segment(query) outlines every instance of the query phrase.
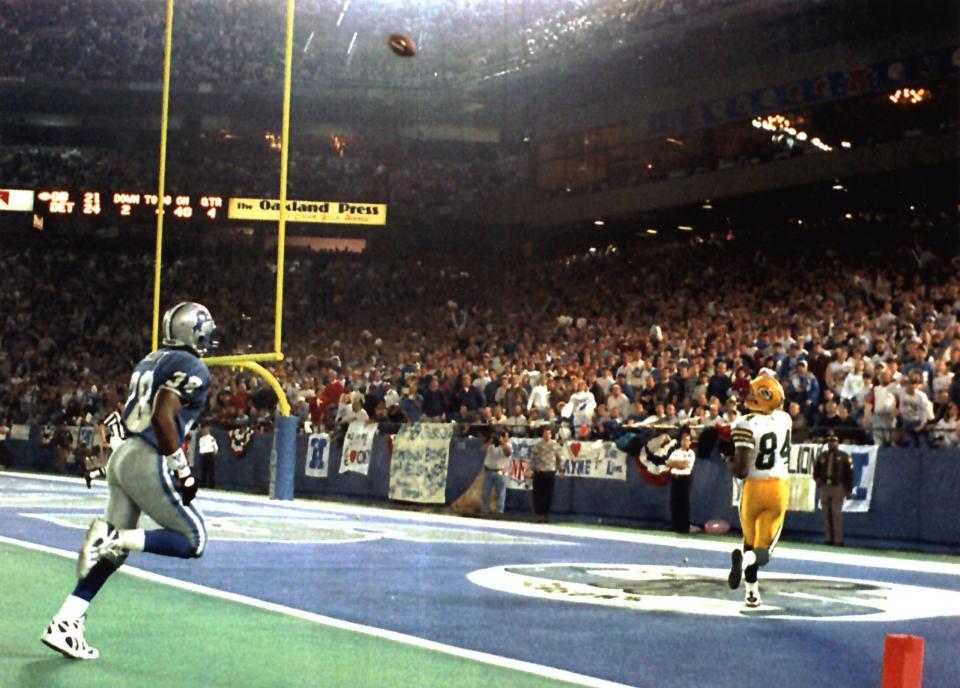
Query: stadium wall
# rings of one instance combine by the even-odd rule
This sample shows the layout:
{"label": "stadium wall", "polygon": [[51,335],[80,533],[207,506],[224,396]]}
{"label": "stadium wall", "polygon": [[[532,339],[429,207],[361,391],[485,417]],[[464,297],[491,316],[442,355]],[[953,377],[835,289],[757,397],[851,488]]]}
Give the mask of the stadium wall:
{"label": "stadium wall", "polygon": [[[922,543],[946,546],[960,546],[957,497],[960,493],[960,459],[956,450],[925,448],[918,449],[882,448],[878,453],[870,512],[845,514],[845,530],[848,537],[895,543]],[[555,515],[664,528],[669,527],[669,488],[645,482],[634,462],[628,460],[626,481],[562,478],[557,480],[552,511]],[[340,443],[331,446],[328,478],[315,478],[305,475],[307,436],[296,436],[295,495],[301,498],[334,498],[387,504],[390,465],[387,437],[375,437],[368,475],[350,472],[340,474]],[[215,435],[221,449],[217,459],[217,484],[219,488],[266,494],[270,479],[269,458],[273,440],[272,433],[257,433],[239,458],[231,451],[229,435],[216,428]],[[717,517],[738,525],[736,510],[731,505],[732,484],[728,472],[716,455],[696,463],[691,499],[691,523],[702,524]],[[451,442],[445,501],[447,508],[471,486],[483,463],[480,438],[455,438]],[[0,444],[3,463],[18,470],[57,472],[60,468],[57,449],[40,445],[39,431],[34,427],[28,440],[6,440]],[[790,512],[785,522],[785,539],[793,533],[818,540],[823,528],[820,512]],[[530,492],[507,490],[507,515],[526,517],[533,515]],[[65,470],[79,473],[77,466],[68,464]]]}

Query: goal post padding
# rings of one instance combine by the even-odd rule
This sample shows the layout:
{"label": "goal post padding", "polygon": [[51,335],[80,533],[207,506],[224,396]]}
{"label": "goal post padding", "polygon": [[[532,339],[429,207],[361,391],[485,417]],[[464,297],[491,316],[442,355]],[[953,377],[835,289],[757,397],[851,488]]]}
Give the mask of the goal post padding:
{"label": "goal post padding", "polygon": [[272,481],[271,498],[279,500],[294,500],[295,465],[297,417],[293,416],[278,415],[276,419],[273,445],[271,453],[271,467]]}

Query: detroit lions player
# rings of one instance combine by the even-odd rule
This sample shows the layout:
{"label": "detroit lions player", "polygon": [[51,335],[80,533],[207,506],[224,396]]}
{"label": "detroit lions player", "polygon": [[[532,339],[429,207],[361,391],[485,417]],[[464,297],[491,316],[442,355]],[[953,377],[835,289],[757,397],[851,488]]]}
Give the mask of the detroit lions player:
{"label": "detroit lions player", "polygon": [[749,608],[760,607],[758,568],[767,563],[781,533],[790,494],[788,469],[791,441],[792,420],[789,414],[781,410],[784,397],[783,389],[770,369],[762,369],[757,377],[751,381],[749,391],[744,403],[751,412],[735,423],[731,433],[736,452],[728,465],[735,475],[744,480],[740,506],[740,517],[744,541],[743,550],[737,549],[731,553],[732,566],[727,580],[732,589],[738,588],[742,577],[746,580],[745,605]]}
{"label": "detroit lions player", "polygon": [[[84,620],[91,600],[132,550],[183,558],[201,557],[207,540],[203,514],[191,503],[198,490],[181,446],[184,438],[202,411],[210,385],[209,371],[200,358],[214,344],[215,324],[208,309],[197,303],[183,302],[166,311],[162,325],[163,344],[159,350],[147,355],[135,368],[121,417],[129,437],[111,456],[107,468],[109,495],[105,516],[96,518],[90,525],[77,559],[77,584],[41,637],[44,644],[68,657],[78,659],[96,659],[100,653],[84,639]],[[162,526],[152,530],[136,528],[142,511]]]}

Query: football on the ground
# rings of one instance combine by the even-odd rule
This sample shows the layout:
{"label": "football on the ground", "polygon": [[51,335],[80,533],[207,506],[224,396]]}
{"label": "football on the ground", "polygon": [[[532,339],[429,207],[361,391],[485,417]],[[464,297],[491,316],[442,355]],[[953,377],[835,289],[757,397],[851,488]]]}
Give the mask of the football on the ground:
{"label": "football on the ground", "polygon": [[413,39],[406,35],[394,33],[388,37],[388,44],[391,50],[397,55],[403,57],[412,57],[416,55],[417,50]]}

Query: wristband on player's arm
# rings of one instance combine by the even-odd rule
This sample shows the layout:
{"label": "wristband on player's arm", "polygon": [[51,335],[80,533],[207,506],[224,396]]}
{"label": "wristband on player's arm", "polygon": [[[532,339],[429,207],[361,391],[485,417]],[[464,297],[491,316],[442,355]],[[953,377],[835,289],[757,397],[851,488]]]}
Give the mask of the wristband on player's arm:
{"label": "wristband on player's arm", "polygon": [[190,468],[185,454],[182,448],[178,448],[176,452],[165,456],[165,459],[168,469],[175,473],[181,479],[190,475]]}
{"label": "wristband on player's arm", "polygon": [[179,494],[184,505],[188,506],[197,494],[198,490],[198,485],[195,478],[192,475],[184,453],[182,447],[172,454],[165,456],[165,460],[169,469],[173,471],[176,475],[176,480],[175,489]]}

